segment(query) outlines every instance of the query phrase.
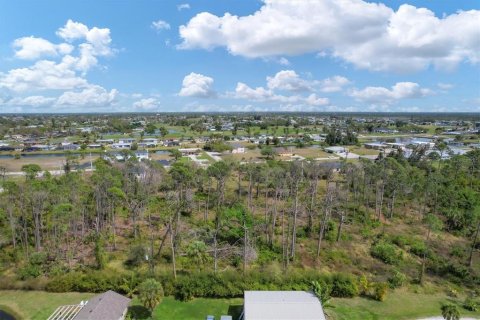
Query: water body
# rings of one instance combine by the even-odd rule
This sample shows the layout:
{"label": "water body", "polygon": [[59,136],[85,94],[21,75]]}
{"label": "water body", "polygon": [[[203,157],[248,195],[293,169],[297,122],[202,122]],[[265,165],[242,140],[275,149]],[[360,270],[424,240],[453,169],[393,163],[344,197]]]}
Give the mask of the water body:
{"label": "water body", "polygon": [[164,166],[168,166],[170,165],[170,161],[166,160],[157,160],[157,164],[158,163]]}
{"label": "water body", "polygon": [[0,310],[0,320],[16,320],[16,318],[12,315],[3,310]]}
{"label": "water body", "polygon": [[433,139],[428,138],[416,137],[392,137],[390,138],[386,137],[384,138],[378,138],[375,142],[379,143],[388,142],[402,143],[406,145],[411,144],[413,141],[420,142],[428,143],[433,142]]}

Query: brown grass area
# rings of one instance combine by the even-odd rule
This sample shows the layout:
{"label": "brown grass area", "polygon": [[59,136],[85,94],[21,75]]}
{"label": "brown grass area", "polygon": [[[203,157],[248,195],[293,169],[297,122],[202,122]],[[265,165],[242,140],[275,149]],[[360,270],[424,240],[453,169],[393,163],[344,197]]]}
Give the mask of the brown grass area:
{"label": "brown grass area", "polygon": [[349,147],[349,151],[356,154],[361,155],[377,155],[381,152],[379,150],[369,149],[368,149],[364,147]]}
{"label": "brown grass area", "polygon": [[[20,172],[23,165],[30,164],[38,164],[42,170],[62,170],[65,163],[65,157],[39,157],[31,158],[23,157],[19,159],[9,158],[0,158],[0,166],[6,168],[7,172]],[[78,159],[79,164],[89,163],[90,161],[89,155],[83,159]],[[92,154],[92,161],[99,157],[97,157]]]}

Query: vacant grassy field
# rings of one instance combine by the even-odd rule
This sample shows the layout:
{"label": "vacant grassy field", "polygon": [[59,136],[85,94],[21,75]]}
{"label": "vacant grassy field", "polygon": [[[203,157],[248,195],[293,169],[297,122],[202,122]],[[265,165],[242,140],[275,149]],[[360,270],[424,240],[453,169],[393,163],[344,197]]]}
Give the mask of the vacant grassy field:
{"label": "vacant grassy field", "polygon": [[348,148],[350,152],[360,155],[377,155],[381,152],[379,150],[371,149],[370,149],[363,147],[349,146]]}
{"label": "vacant grassy field", "polygon": [[[431,294],[423,293],[414,293],[404,289],[389,293],[386,301],[380,302],[364,298],[342,299],[331,299],[332,308],[326,308],[330,320],[412,320],[430,316],[439,316],[441,304],[450,301],[459,305],[462,316],[480,318],[480,312],[469,312],[460,307],[464,297],[453,300],[444,294],[438,293]],[[0,291],[0,308],[5,307],[19,315],[24,319],[46,319],[59,305],[75,304],[83,300],[87,300],[95,294],[88,293],[51,293],[40,291]],[[154,310],[153,319],[164,320],[191,320],[204,319],[206,315],[214,315],[217,320],[222,315],[233,315],[234,319],[240,314],[244,299],[205,299],[201,298],[186,302],[182,302],[170,297],[165,297],[160,305]],[[150,319],[149,315],[145,313],[138,300],[134,299],[131,309],[137,315],[136,319]]]}

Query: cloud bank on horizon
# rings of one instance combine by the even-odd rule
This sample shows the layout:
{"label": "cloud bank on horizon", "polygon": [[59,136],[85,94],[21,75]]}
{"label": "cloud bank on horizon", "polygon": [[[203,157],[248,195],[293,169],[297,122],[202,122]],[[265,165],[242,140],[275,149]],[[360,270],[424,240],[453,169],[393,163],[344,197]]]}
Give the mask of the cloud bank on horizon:
{"label": "cloud bank on horizon", "polygon": [[[0,113],[29,112],[184,111],[474,111],[480,111],[480,9],[464,8],[460,0],[452,12],[440,14],[434,12],[443,8],[426,8],[405,3],[394,9],[385,4],[354,0],[280,0],[266,0],[259,6],[255,1],[245,1],[240,7],[233,5],[222,13],[221,8],[202,8],[199,3],[169,3],[171,15],[161,14],[153,1],[134,9],[149,13],[152,18],[141,16],[132,22],[134,26],[124,34],[126,22],[120,19],[110,19],[111,25],[99,18],[89,23],[69,17],[53,31],[49,28],[35,32],[26,29],[5,33],[12,38],[0,45],[0,67]],[[14,18],[18,8],[11,3],[3,15],[10,13]],[[66,9],[55,13],[59,19],[71,13]],[[105,5],[98,10],[113,9]]]}

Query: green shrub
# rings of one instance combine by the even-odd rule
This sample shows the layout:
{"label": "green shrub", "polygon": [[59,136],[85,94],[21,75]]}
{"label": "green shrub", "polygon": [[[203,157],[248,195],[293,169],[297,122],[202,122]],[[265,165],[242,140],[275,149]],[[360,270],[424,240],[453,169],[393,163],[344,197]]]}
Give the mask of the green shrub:
{"label": "green shrub", "polygon": [[405,248],[406,246],[410,244],[410,240],[407,236],[403,235],[396,235],[392,237],[392,243],[393,243],[399,247],[401,248]]}
{"label": "green shrub", "polygon": [[72,291],[83,292],[103,292],[109,290],[124,292],[122,290],[123,279],[125,275],[118,272],[99,271],[85,273],[79,272],[72,272],[61,276],[55,277],[46,285],[46,290],[53,292],[68,292]]}
{"label": "green shrub", "polygon": [[132,267],[136,267],[140,266],[143,262],[145,262],[146,249],[141,245],[137,245],[132,247],[131,246],[130,251],[128,257],[125,263],[128,266]]}
{"label": "green shrub", "polygon": [[401,287],[406,283],[407,279],[406,275],[397,270],[394,270],[392,274],[388,279],[388,281],[389,287],[393,289]]}
{"label": "green shrub", "polygon": [[47,259],[47,254],[43,252],[35,252],[30,255],[28,263],[23,267],[18,269],[17,274],[20,280],[25,280],[33,278],[36,278],[43,274],[46,267]]}
{"label": "green shrub", "polygon": [[278,261],[279,259],[279,255],[278,253],[273,251],[266,247],[258,251],[258,256],[256,262],[257,263],[260,265],[265,265],[273,261]]}
{"label": "green shrub", "polygon": [[338,227],[336,222],[331,220],[329,220],[327,226],[325,234],[325,239],[328,241],[332,241],[332,242],[336,240]]}
{"label": "green shrub", "polygon": [[344,274],[335,274],[332,279],[332,296],[337,297],[346,297],[351,298],[359,295],[359,290],[356,279],[353,276]]}
{"label": "green shrub", "polygon": [[424,242],[417,242],[419,241],[412,243],[410,248],[410,252],[420,257],[423,257],[423,255],[428,255],[428,250]]}
{"label": "green shrub", "polygon": [[467,297],[463,305],[463,307],[467,310],[472,311],[474,312],[478,310],[478,305],[475,300],[469,297]]}
{"label": "green shrub", "polygon": [[465,258],[466,256],[466,254],[465,249],[460,246],[453,246],[450,252],[450,256],[451,255],[455,257],[461,258]]}
{"label": "green shrub", "polygon": [[373,298],[378,301],[383,301],[387,298],[386,297],[388,290],[388,286],[386,283],[382,282],[378,283],[377,282],[374,286],[374,289]]}
{"label": "green shrub", "polygon": [[359,282],[360,294],[364,295],[368,295],[370,288],[371,285],[367,277],[368,276],[362,275],[359,280]]}
{"label": "green shrub", "polygon": [[19,269],[18,269],[17,273],[20,280],[25,280],[38,277],[42,274],[41,267],[37,265],[27,264],[27,265]]}
{"label": "green shrub", "polygon": [[45,265],[45,264],[47,260],[47,254],[43,252],[35,252],[30,255],[29,262],[32,265],[36,265],[40,266],[41,265]]}
{"label": "green shrub", "polygon": [[104,242],[103,238],[100,236],[95,240],[95,244],[94,251],[97,269],[101,270],[105,268],[107,262],[106,255],[104,247]]}
{"label": "green shrub", "polygon": [[402,260],[402,255],[397,250],[394,245],[384,242],[380,242],[372,246],[370,253],[371,253],[372,257],[376,258],[382,261],[387,264],[395,265],[399,263],[398,262]]}

